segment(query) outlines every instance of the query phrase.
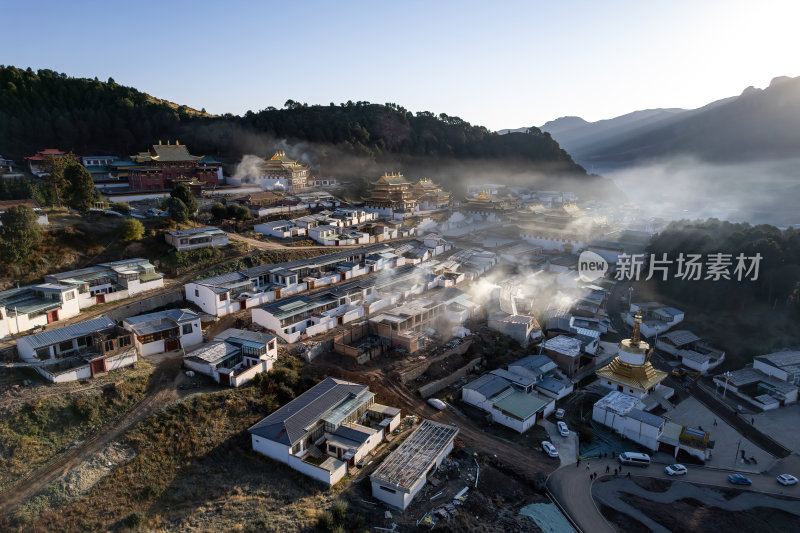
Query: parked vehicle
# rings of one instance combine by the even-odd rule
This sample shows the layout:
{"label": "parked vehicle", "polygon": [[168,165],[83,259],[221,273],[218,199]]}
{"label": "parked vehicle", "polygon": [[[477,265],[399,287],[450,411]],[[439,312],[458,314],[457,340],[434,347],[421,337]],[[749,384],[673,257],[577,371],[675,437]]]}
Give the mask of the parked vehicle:
{"label": "parked vehicle", "polygon": [[680,464],[673,464],[665,467],[665,473],[670,476],[681,475],[686,475],[687,471],[686,467]]}
{"label": "parked vehicle", "polygon": [[789,485],[794,485],[798,483],[798,478],[790,474],[782,474],[777,477],[777,480],[780,484],[788,486]]}
{"label": "parked vehicle", "polygon": [[542,444],[542,448],[548,456],[553,457],[558,457],[559,455],[557,450],[554,445],[547,441],[543,441]]}
{"label": "parked vehicle", "polygon": [[634,452],[622,452],[618,457],[618,461],[622,464],[644,467],[650,466],[651,461],[650,456],[646,454],[642,453]]}
{"label": "parked vehicle", "polygon": [[428,400],[428,404],[439,410],[441,410],[445,409],[446,405],[443,401],[435,398],[432,398]]}
{"label": "parked vehicle", "polygon": [[560,408],[555,411],[555,417],[557,420],[561,420],[564,418],[565,412],[563,408]]}
{"label": "parked vehicle", "polygon": [[559,432],[562,437],[568,437],[570,433],[568,428],[566,424],[562,421],[559,421],[557,424]]}
{"label": "parked vehicle", "polygon": [[747,477],[738,473],[734,474],[730,474],[728,477],[729,482],[733,484],[742,485],[749,485],[753,482]]}

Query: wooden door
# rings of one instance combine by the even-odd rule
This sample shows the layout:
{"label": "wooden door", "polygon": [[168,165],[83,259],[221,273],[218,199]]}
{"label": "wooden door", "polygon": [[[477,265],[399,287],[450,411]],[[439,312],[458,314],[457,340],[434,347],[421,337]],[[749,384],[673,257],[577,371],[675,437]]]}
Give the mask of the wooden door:
{"label": "wooden door", "polygon": [[180,347],[180,343],[179,339],[170,339],[165,341],[165,350],[168,351],[178,350]]}
{"label": "wooden door", "polygon": [[92,376],[106,372],[105,358],[95,359],[95,360],[91,361],[90,366]]}
{"label": "wooden door", "polygon": [[105,294],[101,293],[96,294],[96,298],[97,304],[100,304],[105,303]]}

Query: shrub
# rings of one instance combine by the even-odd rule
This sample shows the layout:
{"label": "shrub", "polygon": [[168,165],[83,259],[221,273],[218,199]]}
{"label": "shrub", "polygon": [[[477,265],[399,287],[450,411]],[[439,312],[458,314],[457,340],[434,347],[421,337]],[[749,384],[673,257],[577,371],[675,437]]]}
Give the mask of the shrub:
{"label": "shrub", "polygon": [[130,207],[128,203],[122,202],[115,202],[110,205],[109,209],[118,212],[122,214],[126,214],[130,213]]}
{"label": "shrub", "polygon": [[127,242],[136,241],[140,240],[143,236],[145,232],[145,229],[143,225],[139,220],[132,218],[127,218],[123,221],[121,233],[122,239]]}
{"label": "shrub", "polygon": [[333,531],[335,524],[333,516],[330,511],[324,511],[318,515],[317,522],[317,527],[324,531],[329,532]]}
{"label": "shrub", "polygon": [[336,500],[333,504],[331,508],[331,513],[334,519],[338,523],[344,523],[347,513],[348,506],[348,502],[344,500]]}

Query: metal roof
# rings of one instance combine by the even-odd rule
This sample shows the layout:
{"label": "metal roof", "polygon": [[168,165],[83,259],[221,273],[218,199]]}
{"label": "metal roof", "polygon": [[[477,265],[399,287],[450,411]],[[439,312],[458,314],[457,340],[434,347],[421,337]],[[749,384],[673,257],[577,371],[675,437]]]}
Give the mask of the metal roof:
{"label": "metal roof", "polygon": [[551,398],[542,398],[535,394],[530,394],[516,390],[493,402],[494,407],[523,421],[528,419],[544,408],[548,404],[553,401]]}
{"label": "metal roof", "polygon": [[35,349],[52,345],[79,337],[89,335],[96,332],[108,329],[117,325],[114,321],[105,316],[96,318],[61,328],[54,329],[21,338],[20,341],[24,341],[30,346]]}
{"label": "metal roof", "polygon": [[355,424],[350,424],[348,425],[343,425],[331,434],[357,443],[360,445],[364,443],[364,442],[377,431],[366,427]]}
{"label": "metal roof", "polygon": [[328,377],[290,402],[249,428],[249,433],[280,443],[291,446],[304,437],[309,429],[319,421],[325,414],[350,397],[354,396],[367,389],[367,386],[334,378]]}
{"label": "metal roof", "polygon": [[541,355],[529,355],[508,365],[509,367],[516,366],[522,367],[534,372],[545,373],[556,368],[557,366],[550,358],[543,354]]}
{"label": "metal roof", "polygon": [[276,338],[275,335],[252,331],[234,328],[228,328],[214,337],[215,340],[221,341],[231,339],[240,339],[238,340],[253,342],[258,344],[265,345]]}
{"label": "metal roof", "polygon": [[701,340],[697,335],[688,330],[674,330],[674,331],[663,333],[660,337],[668,339],[671,343],[677,347],[683,346],[687,344]]}
{"label": "metal roof", "polygon": [[643,423],[656,428],[660,427],[665,423],[665,419],[659,416],[648,413],[639,409],[634,408],[629,411],[626,416],[635,420],[637,420]]}
{"label": "metal roof", "polygon": [[241,348],[223,341],[213,341],[185,355],[186,359],[192,359],[211,364],[216,364],[225,359],[239,352]]}
{"label": "metal roof", "polygon": [[800,372],[800,351],[782,351],[770,354],[762,355],[756,357],[753,359],[766,363],[790,373],[796,373]]}
{"label": "metal roof", "polygon": [[552,377],[547,377],[535,385],[539,388],[555,393],[557,393],[566,388],[569,387],[570,384],[554,378]]}
{"label": "metal roof", "polygon": [[370,476],[370,480],[392,485],[405,492],[410,492],[411,488],[430,470],[440,456],[452,443],[459,431],[457,426],[446,425],[428,420],[423,420],[418,428],[396,449],[392,452]]}
{"label": "metal roof", "polygon": [[133,330],[137,332],[142,327],[149,325],[151,326],[162,323],[164,321],[172,321],[181,324],[200,319],[200,315],[187,308],[181,309],[171,309],[130,317],[123,320],[123,323],[133,326]]}
{"label": "metal roof", "polygon": [[474,390],[485,398],[490,398],[511,386],[510,382],[498,376],[491,374],[485,374],[467,384],[462,388],[467,389]]}
{"label": "metal roof", "polygon": [[495,369],[490,372],[490,374],[497,376],[517,385],[524,388],[531,386],[536,382],[536,377],[529,375],[525,375],[514,373],[504,369]]}

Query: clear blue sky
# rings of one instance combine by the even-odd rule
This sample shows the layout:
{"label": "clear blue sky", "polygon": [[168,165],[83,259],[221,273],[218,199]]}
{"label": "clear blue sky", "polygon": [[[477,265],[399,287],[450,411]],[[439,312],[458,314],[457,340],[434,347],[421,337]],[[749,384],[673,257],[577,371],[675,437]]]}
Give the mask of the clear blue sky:
{"label": "clear blue sky", "polygon": [[795,1],[677,0],[658,2],[640,1],[344,2],[148,1],[24,1],[4,3],[0,28],[0,64],[50,69],[80,77],[110,78],[162,98],[220,114],[282,106],[287,98],[318,105],[348,101],[395,102],[413,111],[443,112],[494,129],[535,125],[560,116],[577,115],[593,121],[651,107],[694,107],[741,92],[747,86],[765,87],[773,76],[800,76],[799,3]]}

